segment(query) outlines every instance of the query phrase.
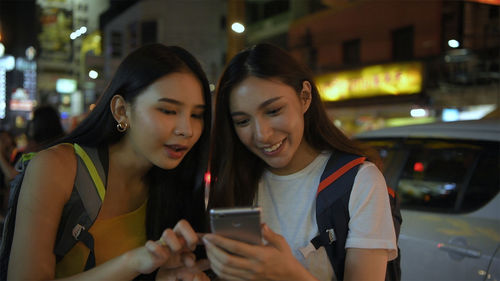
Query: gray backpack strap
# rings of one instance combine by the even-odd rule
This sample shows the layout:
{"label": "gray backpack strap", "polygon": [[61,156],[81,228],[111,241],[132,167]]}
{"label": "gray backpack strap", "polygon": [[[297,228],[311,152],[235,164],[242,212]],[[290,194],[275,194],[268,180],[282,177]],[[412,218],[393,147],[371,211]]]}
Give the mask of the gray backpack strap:
{"label": "gray backpack strap", "polygon": [[75,154],[77,154],[77,170],[75,180],[75,187],[77,190],[86,211],[92,222],[96,219],[105,195],[105,188],[106,176],[104,169],[100,160],[97,148],[82,147],[77,144],[74,144]]}
{"label": "gray backpack strap", "polygon": [[82,147],[77,144],[73,144],[77,158],[77,168],[74,186],[70,199],[64,207],[54,250],[57,257],[58,261],[79,241],[83,243],[89,248],[90,252],[85,269],[86,270],[95,266],[94,243],[93,238],[88,231],[96,219],[105,196],[105,184],[107,181],[107,175],[99,157],[98,149],[90,147]]}

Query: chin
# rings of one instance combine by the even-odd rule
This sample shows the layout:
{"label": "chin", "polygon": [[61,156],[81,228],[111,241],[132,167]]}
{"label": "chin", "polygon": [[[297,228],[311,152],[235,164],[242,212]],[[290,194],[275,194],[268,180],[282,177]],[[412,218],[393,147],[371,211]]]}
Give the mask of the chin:
{"label": "chin", "polygon": [[169,160],[160,162],[155,165],[159,167],[160,168],[166,170],[170,170],[174,169],[178,167],[182,160],[183,159],[176,161]]}
{"label": "chin", "polygon": [[267,165],[273,169],[282,169],[287,167],[289,163],[289,161],[266,161]]}

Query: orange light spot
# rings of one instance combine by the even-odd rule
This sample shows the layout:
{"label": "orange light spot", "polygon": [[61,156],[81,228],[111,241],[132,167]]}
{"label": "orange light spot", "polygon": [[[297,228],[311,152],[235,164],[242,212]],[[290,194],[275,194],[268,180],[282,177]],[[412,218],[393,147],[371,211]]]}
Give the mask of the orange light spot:
{"label": "orange light spot", "polygon": [[211,176],[210,172],[206,172],[204,176],[204,178],[205,182],[209,184],[211,181]]}
{"label": "orange light spot", "polygon": [[415,162],[414,166],[413,168],[415,172],[423,172],[424,170],[424,166],[422,162]]}

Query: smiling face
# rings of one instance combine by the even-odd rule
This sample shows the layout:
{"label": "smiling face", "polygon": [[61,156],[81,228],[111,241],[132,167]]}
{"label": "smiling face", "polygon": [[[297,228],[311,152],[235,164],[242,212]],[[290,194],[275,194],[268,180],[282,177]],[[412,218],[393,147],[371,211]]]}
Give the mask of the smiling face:
{"label": "smiling face", "polygon": [[301,99],[293,88],[279,81],[248,77],[235,87],[230,93],[230,111],[236,133],[243,144],[256,155],[268,164],[270,170],[277,174],[289,174],[298,171],[306,166],[313,160],[316,154],[303,139],[304,127],[304,114],[310,105],[310,96],[307,91],[311,91],[309,82],[304,82]]}
{"label": "smiling face", "polygon": [[148,87],[137,97],[132,106],[127,106],[127,116],[129,127],[126,133],[125,139],[132,148],[136,155],[163,169],[172,169],[176,167],[201,136],[203,130],[205,105],[201,83],[193,74],[186,72],[174,73],[162,77]]}

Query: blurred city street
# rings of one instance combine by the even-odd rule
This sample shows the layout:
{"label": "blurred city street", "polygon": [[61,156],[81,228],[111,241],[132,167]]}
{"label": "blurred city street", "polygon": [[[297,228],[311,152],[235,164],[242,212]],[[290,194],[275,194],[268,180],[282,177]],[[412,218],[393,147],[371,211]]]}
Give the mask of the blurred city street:
{"label": "blurred city street", "polygon": [[[229,60],[240,51],[255,44],[266,42],[282,47],[311,69],[330,120],[348,135],[376,148],[383,160],[386,182],[400,195],[403,221],[400,239],[402,280],[500,280],[500,0],[468,0],[460,1],[438,0],[109,0],[0,0],[0,134],[1,158],[13,165],[22,151],[29,151],[32,144],[33,111],[38,107],[47,106],[57,109],[64,133],[70,133],[92,110],[123,58],[138,47],[155,42],[184,47],[200,61],[214,93],[220,76]],[[9,174],[4,169],[0,174],[0,219],[7,206]]]}

